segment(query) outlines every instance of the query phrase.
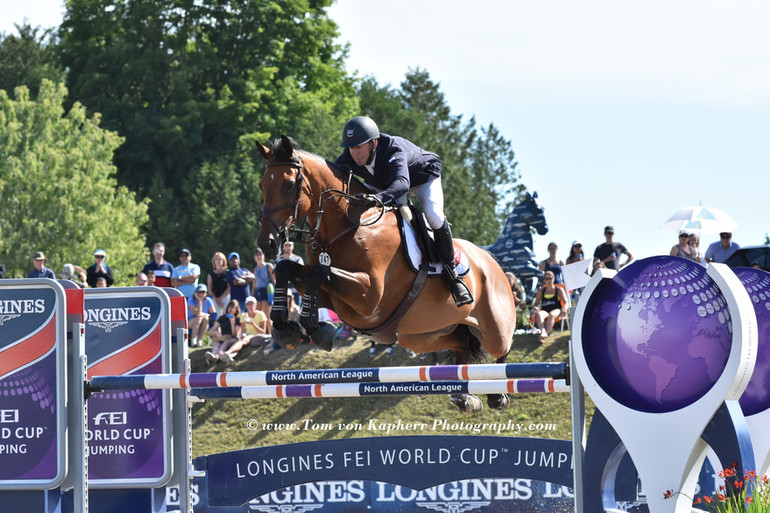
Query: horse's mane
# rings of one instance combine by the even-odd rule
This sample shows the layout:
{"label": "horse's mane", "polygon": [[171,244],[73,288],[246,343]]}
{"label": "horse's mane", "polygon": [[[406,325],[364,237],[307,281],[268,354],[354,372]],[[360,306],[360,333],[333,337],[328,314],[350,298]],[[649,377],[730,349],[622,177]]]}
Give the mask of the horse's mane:
{"label": "horse's mane", "polygon": [[[300,153],[305,157],[309,157],[327,165],[334,175],[334,176],[343,181],[347,180],[348,170],[340,168],[331,161],[321,156],[305,150],[301,149],[296,141],[289,136],[285,136],[290,143],[293,151]],[[276,161],[287,161],[291,160],[292,156],[287,154],[284,150],[281,137],[271,140],[269,148],[273,154]]]}

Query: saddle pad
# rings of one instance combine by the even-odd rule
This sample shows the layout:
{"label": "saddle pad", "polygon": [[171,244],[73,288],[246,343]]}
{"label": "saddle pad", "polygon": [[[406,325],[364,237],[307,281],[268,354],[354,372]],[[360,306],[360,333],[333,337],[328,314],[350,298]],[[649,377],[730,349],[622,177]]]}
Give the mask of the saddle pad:
{"label": "saddle pad", "polygon": [[[401,224],[401,231],[407,258],[413,270],[418,272],[422,259],[422,253],[419,247],[414,230],[410,224],[404,220],[402,216],[398,216]],[[470,266],[468,255],[455,245],[454,250],[456,271],[459,276],[464,276],[469,272]],[[430,265],[429,274],[430,276],[443,274],[443,264],[439,262],[435,262]]]}

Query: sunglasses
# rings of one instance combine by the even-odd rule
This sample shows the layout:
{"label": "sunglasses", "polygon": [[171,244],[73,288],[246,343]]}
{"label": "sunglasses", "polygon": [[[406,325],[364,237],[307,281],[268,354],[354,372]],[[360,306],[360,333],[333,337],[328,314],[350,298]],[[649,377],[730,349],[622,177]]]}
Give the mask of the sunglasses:
{"label": "sunglasses", "polygon": [[721,235],[720,238],[723,239],[729,239],[732,237],[729,235]]}
{"label": "sunglasses", "polygon": [[576,244],[572,247],[582,248],[582,244]]}
{"label": "sunglasses", "polygon": [[147,283],[147,280],[136,280],[137,283]]}

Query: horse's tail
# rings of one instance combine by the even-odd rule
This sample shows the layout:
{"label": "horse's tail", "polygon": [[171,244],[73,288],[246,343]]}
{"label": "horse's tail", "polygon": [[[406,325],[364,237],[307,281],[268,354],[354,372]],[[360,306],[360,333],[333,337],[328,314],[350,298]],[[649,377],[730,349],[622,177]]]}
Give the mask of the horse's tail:
{"label": "horse's tail", "polygon": [[483,362],[488,355],[482,346],[480,340],[475,336],[472,333],[468,326],[464,325],[461,325],[457,328],[462,330],[467,343],[467,363],[471,364]]}

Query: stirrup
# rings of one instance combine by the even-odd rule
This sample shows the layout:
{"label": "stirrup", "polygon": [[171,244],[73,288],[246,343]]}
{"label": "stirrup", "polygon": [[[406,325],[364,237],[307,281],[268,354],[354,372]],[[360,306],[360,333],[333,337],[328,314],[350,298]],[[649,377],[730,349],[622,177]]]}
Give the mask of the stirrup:
{"label": "stirrup", "polygon": [[468,288],[461,279],[457,278],[456,280],[452,281],[449,285],[455,303],[458,308],[471,303],[474,301],[473,297]]}

